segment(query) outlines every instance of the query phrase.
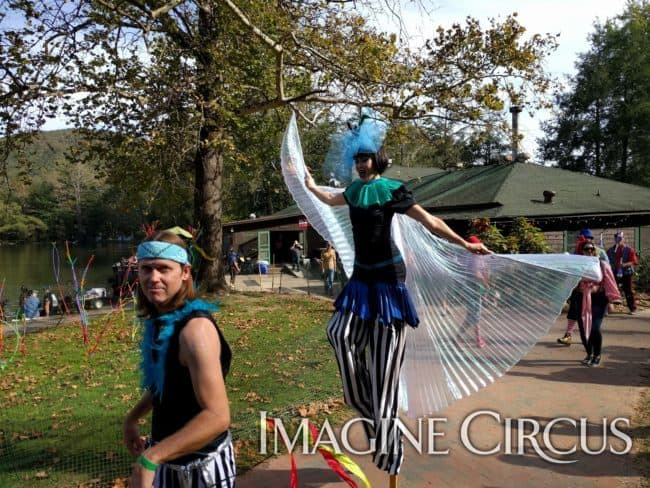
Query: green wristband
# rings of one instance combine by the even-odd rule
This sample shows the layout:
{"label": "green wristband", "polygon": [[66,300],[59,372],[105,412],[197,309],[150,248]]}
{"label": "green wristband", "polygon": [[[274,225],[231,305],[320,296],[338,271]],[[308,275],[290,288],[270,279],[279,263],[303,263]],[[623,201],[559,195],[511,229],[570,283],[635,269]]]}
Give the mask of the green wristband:
{"label": "green wristband", "polygon": [[146,458],[145,456],[141,454],[138,458],[138,463],[146,469],[152,471],[156,471],[158,464],[155,463]]}

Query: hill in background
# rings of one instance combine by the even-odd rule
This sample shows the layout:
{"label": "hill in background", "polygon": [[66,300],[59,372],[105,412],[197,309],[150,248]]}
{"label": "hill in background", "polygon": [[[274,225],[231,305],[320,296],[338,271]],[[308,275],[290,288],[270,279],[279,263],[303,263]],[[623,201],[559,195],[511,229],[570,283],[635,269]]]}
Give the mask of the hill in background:
{"label": "hill in background", "polygon": [[[58,166],[66,161],[66,156],[78,143],[80,138],[74,129],[61,130],[42,132],[35,136],[32,142],[26,145],[24,149],[10,153],[7,162],[7,166],[10,185],[19,191],[22,185],[34,185],[44,181],[54,185],[58,180]],[[19,184],[18,180],[23,180]]]}

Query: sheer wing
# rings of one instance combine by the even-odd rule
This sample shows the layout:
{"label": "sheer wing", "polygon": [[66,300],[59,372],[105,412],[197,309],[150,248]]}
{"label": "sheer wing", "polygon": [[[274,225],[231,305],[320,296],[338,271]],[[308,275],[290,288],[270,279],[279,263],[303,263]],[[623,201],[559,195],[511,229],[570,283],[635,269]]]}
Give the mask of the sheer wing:
{"label": "sheer wing", "polygon": [[[350,276],[352,272],[354,259],[354,251],[351,227],[347,206],[333,207],[326,205],[319,200],[305,187],[304,180],[307,171],[305,166],[295,115],[292,116],[284,135],[281,153],[281,161],[283,176],[287,186],[297,204],[310,223],[323,238],[330,242],[338,253],[347,275]],[[334,193],[343,192],[341,188],[322,187],[328,191]]]}
{"label": "sheer wing", "polygon": [[408,331],[405,358],[401,376],[401,407],[411,418],[439,411],[454,401],[470,395],[493,382],[515,365],[550,328],[561,311],[563,305],[580,278],[600,279],[600,269],[597,258],[558,254],[536,255],[474,255],[455,245],[431,235],[422,225],[405,216],[398,215],[392,227],[393,236],[405,259],[407,270],[407,286],[415,304],[421,321],[419,327]]}
{"label": "sheer wing", "polygon": [[[597,258],[565,255],[474,255],[455,245],[432,235],[419,223],[403,215],[397,215],[392,226],[393,237],[404,257],[407,268],[407,286],[417,309],[421,322],[418,328],[408,330],[405,358],[401,376],[400,401],[402,410],[411,418],[436,412],[490,384],[516,364],[549,329],[554,322],[567,298],[581,277],[600,280],[600,269]],[[304,185],[305,168],[295,119],[293,116],[283,138],[282,165],[285,181],[298,205],[315,229],[337,249],[348,275],[352,272],[354,257],[351,228],[347,207],[332,208],[319,202]],[[335,193],[341,189],[327,188]]]}

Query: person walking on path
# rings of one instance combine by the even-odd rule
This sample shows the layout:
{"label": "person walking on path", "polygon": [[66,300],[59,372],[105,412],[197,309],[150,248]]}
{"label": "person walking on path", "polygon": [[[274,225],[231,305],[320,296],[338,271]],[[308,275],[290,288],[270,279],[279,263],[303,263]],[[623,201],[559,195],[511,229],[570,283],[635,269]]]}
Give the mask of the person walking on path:
{"label": "person walking on path", "polygon": [[290,250],[292,261],[292,269],[296,271],[300,271],[300,260],[303,247],[298,240],[295,240],[290,248]]}
{"label": "person walking on path", "polygon": [[[585,280],[580,281],[578,287],[581,306],[577,321],[580,332],[581,340],[587,354],[582,363],[591,367],[598,367],[601,362],[602,338],[601,328],[609,302],[620,299],[620,294],[609,264],[599,259],[603,278],[600,282]],[[597,256],[597,248],[592,242],[585,242],[582,247],[582,254],[588,256]]]}
{"label": "person walking on path", "polygon": [[416,203],[411,192],[401,183],[381,176],[388,166],[389,160],[380,142],[384,139],[365,135],[374,128],[370,120],[365,130],[354,133],[349,143],[354,145],[353,160],[359,178],[351,183],[343,193],[330,193],[317,187],[309,172],[305,176],[305,186],[322,202],[331,206],[348,206],[352,224],[355,258],[352,276],[334,303],[336,310],[327,327],[327,334],[336,356],[342,380],[345,401],[365,418],[364,426],[368,439],[375,442],[374,462],[378,468],[389,473],[392,487],[397,485],[397,478],[403,458],[403,447],[401,434],[394,424],[398,416],[399,378],[403,360],[406,326],[416,327],[420,321],[405,284],[406,270],[402,256],[391,237],[391,221],[396,213],[404,214],[422,223],[429,232],[442,237],[474,253],[486,254],[490,252],[483,244],[467,242],[438,218],[431,215]]}
{"label": "person walking on path", "polygon": [[[485,339],[482,337],[479,323],[481,314],[482,302],[488,293],[489,281],[487,275],[487,271],[484,261],[476,259],[472,261],[470,271],[475,278],[472,286],[476,289],[475,293],[478,299],[466,301],[466,306],[467,312],[460,329],[461,333],[469,329],[473,329],[475,335],[476,345],[481,348],[486,346]],[[477,244],[483,243],[478,237],[472,235],[467,238],[467,242]]]}
{"label": "person walking on path", "polygon": [[[564,345],[571,346],[573,333],[578,325],[577,321],[580,313],[581,303],[581,296],[577,287],[573,291],[569,299],[569,309],[567,315],[567,325],[563,337],[557,339],[557,343]],[[598,256],[600,260],[609,263],[608,255],[602,248],[595,246],[593,232],[589,229],[582,229],[577,237],[574,254],[578,255],[582,254],[582,246],[587,243],[590,243],[596,247]]]}
{"label": "person walking on path", "polygon": [[234,246],[232,244],[227,251],[226,258],[226,264],[230,278],[230,288],[234,290],[235,286],[236,277],[240,272],[239,262],[239,257],[238,253],[234,250]]}
{"label": "person walking on path", "polygon": [[333,284],[336,270],[337,260],[336,252],[330,243],[328,242],[325,249],[321,253],[321,270],[324,276],[325,292],[328,296],[333,296]]}
{"label": "person walking on path", "polygon": [[[139,458],[134,466],[129,483],[130,488],[161,488],[181,486],[231,488],[234,484],[236,472],[232,439],[229,431],[230,413],[224,378],[229,370],[231,358],[230,348],[215,323],[212,313],[217,307],[196,299],[187,249],[181,237],[170,232],[161,231],[142,243],[137,249],[139,286],[137,299],[139,315],[145,319],[144,335],[141,346],[144,395],[126,416],[123,428],[124,441],[129,451]],[[151,438],[147,440],[139,435],[138,421],[152,411]]]}
{"label": "person walking on path", "polygon": [[630,246],[624,243],[624,232],[619,232],[615,234],[615,244],[607,250],[610,265],[615,275],[617,283],[622,287],[630,314],[634,314],[637,308],[633,289],[633,284],[634,266],[638,265],[638,258],[634,249]]}

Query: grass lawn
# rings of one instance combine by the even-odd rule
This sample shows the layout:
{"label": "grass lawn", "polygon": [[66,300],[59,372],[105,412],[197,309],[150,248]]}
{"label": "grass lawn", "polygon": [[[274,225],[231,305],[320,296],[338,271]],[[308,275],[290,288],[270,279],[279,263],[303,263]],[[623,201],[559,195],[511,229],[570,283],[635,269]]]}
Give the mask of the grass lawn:
{"label": "grass lawn", "polygon": [[[0,356],[6,365],[0,372],[0,487],[41,486],[46,487],[61,486],[70,487],[123,486],[121,479],[129,474],[132,460],[122,445],[121,428],[123,416],[139,397],[137,364],[139,359],[137,343],[139,331],[131,315],[117,316],[109,322],[93,355],[87,356],[78,325],[66,325],[25,336],[25,353],[11,355],[13,338],[6,338]],[[260,294],[223,297],[217,320],[233,351],[233,364],[227,380],[237,454],[238,472],[243,472],[261,460],[258,449],[260,411],[265,410],[272,416],[290,420],[305,414],[319,416],[341,408],[341,391],[335,361],[323,329],[332,310],[329,302],[303,296]],[[105,321],[101,318],[89,326],[91,349],[96,342]]]}

